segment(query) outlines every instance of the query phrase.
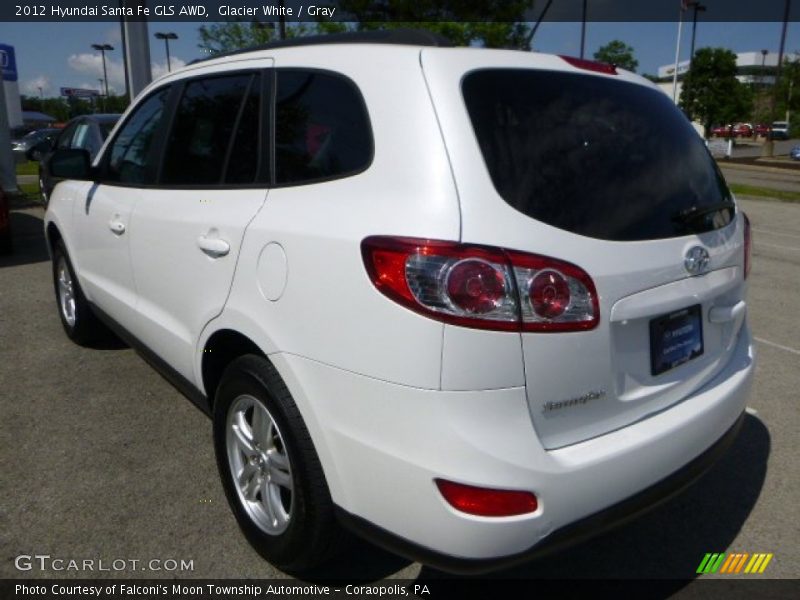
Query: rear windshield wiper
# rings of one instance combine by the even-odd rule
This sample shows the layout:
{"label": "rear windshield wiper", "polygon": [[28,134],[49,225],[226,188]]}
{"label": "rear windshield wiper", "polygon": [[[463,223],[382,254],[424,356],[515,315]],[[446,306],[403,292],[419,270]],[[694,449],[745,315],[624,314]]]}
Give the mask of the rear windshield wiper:
{"label": "rear windshield wiper", "polygon": [[672,216],[672,220],[684,224],[688,224],[693,222],[700,217],[726,209],[735,209],[735,204],[731,200],[718,203],[702,207],[695,205],[677,212]]}

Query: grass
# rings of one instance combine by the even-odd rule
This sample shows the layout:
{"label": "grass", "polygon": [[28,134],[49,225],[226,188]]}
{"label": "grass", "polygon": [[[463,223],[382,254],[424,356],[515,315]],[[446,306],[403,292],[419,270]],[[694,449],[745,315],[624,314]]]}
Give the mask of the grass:
{"label": "grass", "polygon": [[27,161],[17,165],[16,170],[16,175],[38,175],[38,163],[34,161]]}
{"label": "grass", "polygon": [[776,200],[782,202],[800,203],[800,192],[795,191],[781,190],[745,184],[729,183],[729,187],[734,194],[739,195],[751,196]]}

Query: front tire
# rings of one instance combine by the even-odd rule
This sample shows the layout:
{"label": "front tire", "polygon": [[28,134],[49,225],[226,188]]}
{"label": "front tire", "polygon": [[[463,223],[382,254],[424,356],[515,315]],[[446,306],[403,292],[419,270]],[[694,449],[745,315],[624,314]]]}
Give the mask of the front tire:
{"label": "front tire", "polygon": [[87,345],[102,339],[109,333],[104,325],[97,319],[84,295],[76,277],[63,242],[60,238],[55,242],[53,253],[53,277],[56,299],[62,324],[67,335],[71,340],[80,345]]}
{"label": "front tire", "polygon": [[266,359],[252,354],[235,359],[225,371],[216,393],[213,420],[214,441],[218,467],[227,499],[240,527],[250,544],[269,562],[287,572],[296,575],[307,573],[327,560],[335,550],[335,541],[342,539],[333,512],[333,505],[322,468],[307,429],[296,405],[279,374]]}

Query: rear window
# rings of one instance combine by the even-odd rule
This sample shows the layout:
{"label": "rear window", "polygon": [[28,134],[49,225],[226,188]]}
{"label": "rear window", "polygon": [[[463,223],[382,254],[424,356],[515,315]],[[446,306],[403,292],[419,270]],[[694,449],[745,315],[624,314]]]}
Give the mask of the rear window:
{"label": "rear window", "polygon": [[494,187],[508,204],[530,217],[576,234],[608,240],[625,241],[668,238],[725,227],[734,215],[731,196],[714,161],[690,123],[663,92],[643,86],[596,76],[521,69],[495,69],[470,72],[464,79],[462,88],[466,106]]}

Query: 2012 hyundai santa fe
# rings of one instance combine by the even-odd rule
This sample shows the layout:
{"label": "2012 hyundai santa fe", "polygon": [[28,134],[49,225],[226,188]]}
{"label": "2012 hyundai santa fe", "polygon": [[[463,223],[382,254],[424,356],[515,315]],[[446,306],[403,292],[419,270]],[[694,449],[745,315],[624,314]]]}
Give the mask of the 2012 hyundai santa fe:
{"label": "2012 hyundai santa fe", "polygon": [[110,326],[134,345],[213,418],[213,435],[223,487],[238,522],[251,544],[275,565],[296,574],[317,565],[334,551],[342,524],[400,553],[452,570],[493,568],[536,555],[636,513],[692,481],[732,442],[753,380],[754,355],[746,318],[746,281],[750,263],[750,229],[701,139],[666,95],[645,79],[609,65],[527,52],[444,47],[425,33],[398,33],[298,41],[198,62],[151,83],[124,115],[92,166],[80,150],[62,150],[50,160],[53,173],[69,179],[56,187],[45,217],[59,311],[68,337],[86,344]]}

